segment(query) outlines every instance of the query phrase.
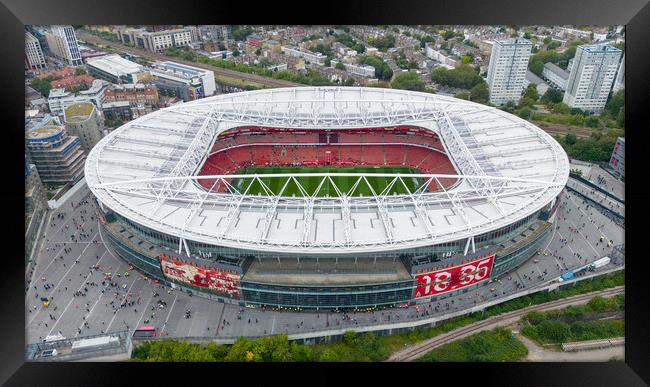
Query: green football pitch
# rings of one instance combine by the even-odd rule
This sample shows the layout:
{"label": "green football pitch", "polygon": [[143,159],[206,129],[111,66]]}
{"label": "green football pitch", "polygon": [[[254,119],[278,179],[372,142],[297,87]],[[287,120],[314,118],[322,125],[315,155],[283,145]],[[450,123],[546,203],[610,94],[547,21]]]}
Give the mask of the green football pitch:
{"label": "green football pitch", "polygon": [[[236,174],[241,175],[295,173],[385,173],[420,174],[418,170],[408,167],[375,167],[361,166],[359,167],[253,167],[240,169]],[[293,180],[287,183],[288,177],[273,177],[271,178],[260,178],[269,189],[275,194],[279,194],[285,184],[288,184],[281,195],[289,197],[293,196],[300,197],[304,195]],[[266,195],[265,190],[259,182],[248,178],[238,178],[233,180],[231,184],[242,193],[248,188],[247,195]],[[296,178],[305,191],[311,196],[315,193],[323,177],[300,177]],[[360,177],[347,177],[337,176],[331,178],[341,192],[348,193]],[[393,178],[366,176],[368,182],[377,194],[381,192],[389,185]],[[335,189],[327,179],[318,192],[317,197],[334,197],[338,196]],[[372,196],[372,192],[363,179],[352,193],[352,196]],[[423,178],[402,178],[410,191],[414,192],[423,182]],[[403,184],[398,180],[387,194],[408,194]]]}

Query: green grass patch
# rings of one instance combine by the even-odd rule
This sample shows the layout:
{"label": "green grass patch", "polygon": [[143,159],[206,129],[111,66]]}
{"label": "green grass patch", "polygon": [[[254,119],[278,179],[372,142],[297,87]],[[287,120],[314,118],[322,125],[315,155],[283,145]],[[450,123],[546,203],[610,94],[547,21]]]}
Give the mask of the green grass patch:
{"label": "green grass patch", "polygon": [[484,331],[439,347],[424,355],[419,361],[426,362],[496,362],[517,361],[527,357],[528,351],[524,344],[514,337],[510,331],[504,328],[498,328],[491,331]]}
{"label": "green grass patch", "polygon": [[[263,175],[268,174],[293,173],[386,173],[419,174],[417,169],[406,167],[380,167],[365,166],[361,167],[252,167],[239,170],[237,174]],[[334,185],[328,180],[318,189],[323,177],[299,177],[298,181],[308,194],[312,195],[318,191],[317,196],[322,197],[328,196],[333,197],[338,196]],[[297,184],[288,177],[260,178],[260,180],[275,194],[279,194],[286,183],[287,185],[283,192],[283,196],[303,196]],[[377,195],[388,186],[392,179],[388,177],[380,177],[366,176],[368,183],[362,180],[352,192],[352,196],[372,196],[370,185]],[[246,178],[233,179],[232,185],[241,192],[245,191],[249,185],[248,194],[253,195],[266,195],[266,191],[259,182]],[[332,177],[332,180],[341,192],[349,193],[359,177]],[[405,184],[412,193],[423,184],[423,178],[402,178]],[[399,195],[409,193],[401,182],[397,181],[388,193]]]}
{"label": "green grass patch", "polygon": [[566,308],[544,312],[532,312],[521,318],[526,324],[522,329],[522,334],[541,344],[558,344],[568,342],[593,340],[624,336],[624,323],[623,319],[597,320],[599,314],[624,310],[624,295],[618,295],[610,298],[594,297],[585,305],[571,306]]}

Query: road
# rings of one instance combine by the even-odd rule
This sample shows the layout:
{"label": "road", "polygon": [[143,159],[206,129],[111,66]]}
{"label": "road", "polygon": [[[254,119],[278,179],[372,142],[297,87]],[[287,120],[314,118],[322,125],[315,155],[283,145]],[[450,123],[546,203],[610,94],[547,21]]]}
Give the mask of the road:
{"label": "road", "polygon": [[[78,31],[76,31],[77,38],[84,41],[95,44],[99,44],[111,47],[154,61],[168,61],[168,60],[213,71],[215,74],[215,78],[219,76],[238,79],[245,81],[252,82],[274,88],[304,86],[305,85],[283,80],[278,80],[253,74],[244,73],[204,64],[188,61],[174,57],[170,57],[160,54],[109,41],[94,35]],[[214,80],[219,84],[218,79]]]}
{"label": "road", "polygon": [[625,346],[619,346],[590,350],[571,352],[562,352],[547,350],[539,346],[535,342],[520,334],[516,334],[517,338],[528,348],[528,356],[522,361],[531,362],[562,362],[569,361],[576,362],[595,361],[604,362],[609,361],[612,357],[624,358]]}
{"label": "road", "polygon": [[398,362],[412,361],[424,355],[431,350],[443,345],[479,332],[493,329],[500,326],[506,326],[514,323],[526,314],[532,311],[544,311],[566,307],[570,305],[577,305],[586,304],[589,300],[595,296],[610,297],[615,295],[624,293],[624,286],[620,286],[615,288],[579,295],[529,307],[500,315],[489,318],[435,337],[418,344],[406,348],[393,354],[387,361]]}

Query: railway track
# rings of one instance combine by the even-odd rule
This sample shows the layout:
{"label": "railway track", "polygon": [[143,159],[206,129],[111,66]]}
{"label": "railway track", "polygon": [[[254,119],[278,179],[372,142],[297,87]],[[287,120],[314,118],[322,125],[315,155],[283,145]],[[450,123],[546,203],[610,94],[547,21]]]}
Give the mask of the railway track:
{"label": "railway track", "polygon": [[76,34],[79,39],[93,44],[98,44],[118,49],[125,52],[145,58],[149,60],[158,61],[163,61],[172,60],[176,62],[213,71],[216,76],[220,76],[238,79],[272,87],[283,87],[306,86],[301,84],[282,80],[278,80],[253,74],[244,73],[236,71],[217,67],[205,64],[184,60],[180,58],[172,57],[152,52],[113,42],[88,33],[76,31]]}
{"label": "railway track", "polygon": [[571,297],[558,300],[543,304],[533,306],[496,316],[455,330],[435,337],[413,347],[398,352],[391,356],[387,361],[392,362],[405,362],[414,360],[422,356],[428,352],[440,346],[489,328],[498,326],[509,325],[531,311],[543,311],[560,308],[575,304],[585,303],[595,296],[611,297],[624,292],[624,286],[621,286],[613,288]]}
{"label": "railway track", "polygon": [[584,139],[591,137],[592,129],[579,129],[577,128],[573,129],[558,127],[551,126],[538,122],[532,122],[537,126],[549,134],[553,135],[558,134],[565,135],[569,133],[574,133],[577,138]]}

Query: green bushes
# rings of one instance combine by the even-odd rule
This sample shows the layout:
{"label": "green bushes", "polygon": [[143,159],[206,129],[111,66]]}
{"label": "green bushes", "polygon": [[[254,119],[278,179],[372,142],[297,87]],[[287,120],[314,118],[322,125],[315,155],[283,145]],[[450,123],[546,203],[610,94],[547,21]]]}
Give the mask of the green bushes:
{"label": "green bushes", "polygon": [[526,324],[522,330],[522,334],[542,344],[551,343],[559,343],[575,341],[583,341],[624,336],[624,322],[620,320],[604,320],[582,321],[597,313],[612,312],[624,309],[624,295],[619,295],[609,298],[605,298],[597,296],[591,299],[587,304],[579,306],[570,306],[566,308],[544,312],[532,312],[521,318]]}
{"label": "green bushes", "polygon": [[398,89],[417,91],[425,91],[425,83],[419,77],[415,72],[410,71],[404,73],[398,74],[395,78],[391,83],[391,88]]}
{"label": "green bushes", "polygon": [[513,336],[509,330],[502,328],[498,328],[492,331],[484,331],[442,346],[433,350],[422,357],[419,361],[430,362],[493,362],[516,361],[525,358],[528,353],[527,348],[518,340]]}
{"label": "green bushes", "polygon": [[[555,136],[555,139],[559,142],[570,157],[575,159],[596,162],[605,162],[609,160],[617,138],[624,136],[623,130],[617,129],[609,129],[604,135],[599,132],[593,132],[589,138],[577,139],[574,134],[569,133],[563,137]],[[533,118],[537,115],[533,113]]]}
{"label": "green bushes", "polygon": [[360,64],[363,64],[373,66],[375,69],[375,77],[381,80],[390,80],[393,75],[393,71],[383,59],[378,57],[369,55],[370,56],[360,57]]}
{"label": "green bushes", "polygon": [[575,321],[571,323],[561,321],[549,320],[545,320],[535,325],[529,325],[525,326],[521,329],[522,334],[539,343],[544,344],[557,344],[569,342],[584,341],[620,337],[625,336],[624,327],[624,322],[620,320]]}
{"label": "green bushes", "polygon": [[446,86],[466,89],[470,89],[480,83],[484,81],[477,71],[477,69],[467,64],[463,64],[453,70],[449,70],[443,67],[439,67],[433,70],[431,77],[432,81],[438,84]]}

